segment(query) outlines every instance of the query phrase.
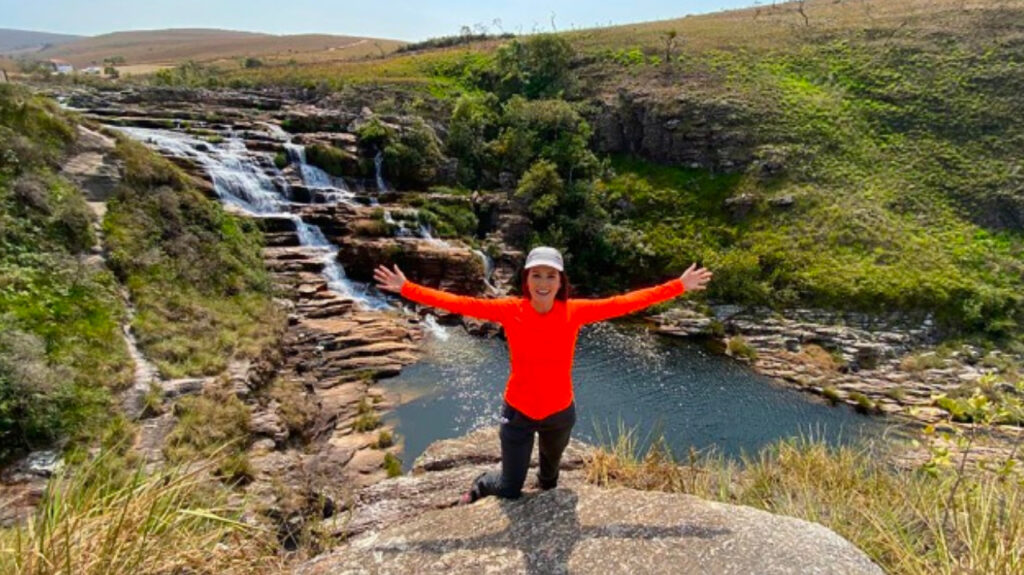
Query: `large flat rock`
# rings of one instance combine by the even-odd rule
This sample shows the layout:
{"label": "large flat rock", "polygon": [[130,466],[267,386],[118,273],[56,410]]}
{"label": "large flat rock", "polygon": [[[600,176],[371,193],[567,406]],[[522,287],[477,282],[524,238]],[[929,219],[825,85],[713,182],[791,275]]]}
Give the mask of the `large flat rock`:
{"label": "large flat rock", "polygon": [[625,489],[603,489],[584,484],[525,495],[516,502],[487,497],[471,505],[433,510],[382,530],[363,533],[331,552],[297,568],[297,573],[311,575],[345,573],[521,573],[532,574],[583,573],[706,573],[710,574],[787,573],[879,574],[883,572],[850,543],[822,525],[749,508],[706,501],[692,496]]}

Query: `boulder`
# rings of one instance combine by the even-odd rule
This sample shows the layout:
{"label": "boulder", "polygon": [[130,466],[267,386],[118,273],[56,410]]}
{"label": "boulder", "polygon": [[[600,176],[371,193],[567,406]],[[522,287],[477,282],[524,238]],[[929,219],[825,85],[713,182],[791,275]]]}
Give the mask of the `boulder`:
{"label": "boulder", "polygon": [[[814,573],[879,574],[883,572],[860,550],[824,526],[747,507],[710,502],[689,495],[596,487],[583,482],[578,471],[564,470],[559,487],[545,492],[529,488],[520,499],[512,501],[489,497],[470,505],[451,507],[447,504],[498,456],[496,429],[486,429],[458,439],[435,443],[416,461],[413,474],[383,481],[356,492],[352,509],[331,519],[336,534],[350,535],[343,545],[296,568],[297,573],[311,575],[334,573],[410,573],[433,572],[462,573]],[[564,462],[577,461],[586,447],[576,443],[581,452],[567,451]]]}

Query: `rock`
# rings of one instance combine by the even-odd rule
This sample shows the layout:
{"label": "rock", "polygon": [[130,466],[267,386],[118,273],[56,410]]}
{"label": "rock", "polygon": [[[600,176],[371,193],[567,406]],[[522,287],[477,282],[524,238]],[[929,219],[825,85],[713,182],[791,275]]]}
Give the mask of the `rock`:
{"label": "rock", "polygon": [[750,117],[752,112],[741,102],[724,98],[716,98],[678,87],[621,90],[617,93],[601,95],[588,107],[587,120],[594,129],[594,142],[599,152],[636,154],[658,163],[689,166],[711,170],[740,171],[751,162],[754,147],[753,132],[743,128],[757,122]]}
{"label": "rock", "polygon": [[74,147],[74,151],[62,168],[62,173],[83,190],[88,201],[105,202],[113,193],[115,188],[120,184],[123,164],[117,157],[115,151],[115,143],[113,139],[78,125],[78,138]]}
{"label": "rock", "polygon": [[580,486],[572,488],[561,487],[511,501],[487,498],[473,505],[432,510],[388,528],[359,535],[329,553],[296,568],[296,573],[309,575],[364,572],[391,573],[434,572],[461,573],[678,573],[683,565],[685,571],[700,573],[805,573],[882,574],[882,570],[854,546],[824,526],[745,507],[710,502],[688,495]]}
{"label": "rock", "polygon": [[[499,464],[501,460],[500,441],[498,434],[498,427],[487,427],[458,438],[434,442],[417,458],[412,467],[413,474],[418,473],[443,470],[470,465],[489,464]],[[577,469],[581,467],[592,448],[575,439],[571,439],[563,455],[561,469]],[[537,465],[537,458],[535,453],[531,460],[531,466]]]}

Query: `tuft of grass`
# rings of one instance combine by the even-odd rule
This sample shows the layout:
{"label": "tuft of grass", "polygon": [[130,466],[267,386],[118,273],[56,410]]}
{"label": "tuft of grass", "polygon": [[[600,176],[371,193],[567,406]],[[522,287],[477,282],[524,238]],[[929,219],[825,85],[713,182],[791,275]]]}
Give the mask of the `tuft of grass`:
{"label": "tuft of grass", "polygon": [[360,402],[357,409],[357,417],[353,425],[354,432],[363,432],[372,430],[380,426],[381,422],[378,415],[369,401],[364,397]]}
{"label": "tuft of grass", "polygon": [[903,402],[906,396],[906,390],[902,387],[897,386],[897,387],[890,388],[885,391],[885,395],[891,399],[901,403]]}
{"label": "tuft of grass", "polygon": [[737,335],[729,338],[727,345],[727,351],[731,356],[748,361],[755,361],[758,356],[756,349],[749,345],[742,336]]}
{"label": "tuft of grass", "polygon": [[835,387],[831,386],[828,386],[822,389],[822,394],[828,401],[831,405],[835,405],[841,401],[842,401],[842,397],[839,391]]}
{"label": "tuft of grass", "polygon": [[[166,467],[148,475],[140,465],[125,470],[118,461],[122,455],[118,449],[105,449],[84,464],[58,472],[50,481],[37,512],[27,523],[0,531],[0,573],[67,573],[129,575],[140,573],[244,573],[281,571],[285,564],[278,556],[272,531],[243,522],[243,506],[229,498],[228,490],[208,480],[208,473],[219,464],[217,454],[203,465]],[[110,469],[122,469],[121,473],[111,473]]]}
{"label": "tuft of grass", "polygon": [[401,466],[401,459],[389,452],[385,454],[383,465],[387,472],[387,477],[396,477],[402,475]]}
{"label": "tuft of grass", "polygon": [[946,362],[944,358],[935,352],[924,352],[918,354],[906,355],[900,362],[900,369],[904,371],[913,372],[918,372],[930,369],[940,369],[946,367]]}
{"label": "tuft of grass", "polygon": [[[686,465],[679,465],[665,449],[640,453],[634,430],[626,430],[596,450],[585,466],[587,480],[596,484],[685,493],[717,501],[748,506],[820,523],[840,534],[869,555],[887,572],[917,574],[964,572],[1012,574],[1020,571],[1024,554],[1024,483],[1017,478],[988,473],[960,477],[944,470],[936,475],[892,468],[877,447],[866,445],[833,448],[809,438],[783,440],[737,462],[712,453],[699,455],[692,451]],[[952,521],[944,525],[943,511],[949,503]]]}
{"label": "tuft of grass", "polygon": [[379,432],[374,446],[378,449],[384,449],[390,447],[394,445],[394,436],[390,430],[384,429]]}
{"label": "tuft of grass", "polygon": [[156,381],[150,382],[149,387],[143,398],[143,409],[142,413],[143,417],[153,417],[164,413],[164,393],[162,387]]}
{"label": "tuft of grass", "polygon": [[875,402],[862,393],[857,391],[849,393],[849,398],[855,402],[854,408],[858,413],[867,414],[875,413],[878,411],[878,407]]}
{"label": "tuft of grass", "polygon": [[827,371],[838,371],[839,365],[833,353],[816,344],[809,344],[802,347],[798,355],[808,363]]}
{"label": "tuft of grass", "polygon": [[252,479],[253,473],[246,454],[251,437],[249,431],[249,410],[225,384],[205,390],[202,395],[182,398],[175,406],[174,410],[177,420],[174,428],[165,440],[163,451],[168,461],[175,464],[182,464],[211,457],[216,453],[221,453],[217,474],[227,483],[245,483]]}

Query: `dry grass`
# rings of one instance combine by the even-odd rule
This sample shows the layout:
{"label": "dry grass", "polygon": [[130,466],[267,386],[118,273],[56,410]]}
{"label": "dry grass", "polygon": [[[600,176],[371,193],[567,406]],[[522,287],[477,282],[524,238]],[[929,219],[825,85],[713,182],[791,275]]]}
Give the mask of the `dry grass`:
{"label": "dry grass", "polygon": [[664,50],[664,32],[676,30],[684,52],[702,53],[712,50],[771,50],[795,46],[805,33],[819,34],[852,29],[870,29],[893,32],[905,22],[916,25],[922,20],[930,20],[936,27],[954,24],[981,10],[989,10],[1012,5],[1020,0],[993,1],[973,0],[850,0],[839,2],[835,0],[808,0],[803,8],[808,17],[806,25],[795,1],[791,2],[675,19],[577,31],[568,35],[580,49],[587,51],[609,47],[636,46],[656,52]]}
{"label": "dry grass", "polygon": [[596,453],[586,465],[587,480],[597,484],[693,494],[708,499],[749,506],[821,523],[860,547],[887,572],[916,574],[953,573],[1009,574],[1022,572],[1024,564],[1024,483],[1018,476],[979,471],[962,475],[945,466],[933,474],[922,471],[899,471],[887,465],[885,454],[872,447],[833,448],[806,438],[781,442],[737,463],[719,456],[690,454],[688,466],[678,466],[670,453],[659,443],[645,454],[640,453],[634,432],[620,430],[620,435]]}
{"label": "dry grass", "polygon": [[116,455],[109,450],[73,473],[61,473],[51,479],[46,495],[35,516],[25,525],[0,532],[0,572],[15,574],[69,573],[97,575],[163,573],[236,573],[279,572],[285,566],[276,552],[276,542],[272,531],[241,523],[241,504],[228,502],[227,492],[209,479],[209,472],[217,458],[202,466],[169,468],[147,476],[142,470],[117,473]]}
{"label": "dry grass", "polygon": [[210,61],[227,58],[242,58],[249,57],[307,61],[322,59],[340,59],[348,57],[362,57],[369,53],[379,53],[376,43],[386,52],[392,51],[403,43],[397,41],[348,36],[313,34],[280,36],[223,30],[189,29],[120,32],[92,37],[54,47],[34,54],[39,59],[60,58],[79,67],[102,62],[106,58],[122,57],[127,65],[152,64],[173,64],[189,60]]}
{"label": "dry grass", "polygon": [[818,345],[814,344],[809,344],[802,347],[800,351],[794,357],[803,363],[808,364],[826,371],[838,371],[839,365],[832,353]]}

